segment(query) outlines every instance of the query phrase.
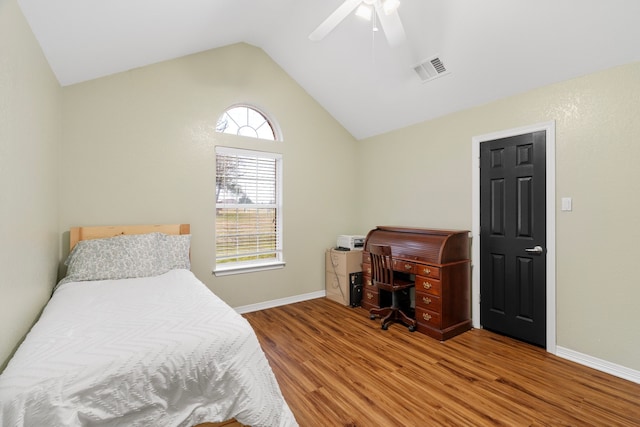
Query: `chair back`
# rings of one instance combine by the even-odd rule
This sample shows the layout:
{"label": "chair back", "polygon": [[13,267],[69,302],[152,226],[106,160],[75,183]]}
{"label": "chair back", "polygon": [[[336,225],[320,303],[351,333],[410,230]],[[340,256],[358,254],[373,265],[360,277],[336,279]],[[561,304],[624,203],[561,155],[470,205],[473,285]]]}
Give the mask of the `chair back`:
{"label": "chair back", "polygon": [[372,268],[372,281],[373,285],[385,289],[393,288],[394,284],[393,265],[393,261],[391,247],[387,245],[381,245],[369,244],[369,250]]}

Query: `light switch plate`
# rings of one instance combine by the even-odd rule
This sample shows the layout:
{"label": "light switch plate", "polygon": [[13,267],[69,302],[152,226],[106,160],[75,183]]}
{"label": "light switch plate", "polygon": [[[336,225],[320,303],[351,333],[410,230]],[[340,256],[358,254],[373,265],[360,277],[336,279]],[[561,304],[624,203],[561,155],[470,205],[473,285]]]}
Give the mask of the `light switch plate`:
{"label": "light switch plate", "polygon": [[561,200],[561,210],[564,211],[572,211],[572,198],[570,197],[563,197]]}

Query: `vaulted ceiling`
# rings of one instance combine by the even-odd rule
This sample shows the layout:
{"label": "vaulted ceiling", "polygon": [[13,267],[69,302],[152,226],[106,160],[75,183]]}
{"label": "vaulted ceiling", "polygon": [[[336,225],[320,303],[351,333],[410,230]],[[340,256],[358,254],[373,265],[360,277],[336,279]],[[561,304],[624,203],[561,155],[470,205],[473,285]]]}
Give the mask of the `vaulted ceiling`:
{"label": "vaulted ceiling", "polygon": [[[341,4],[340,0],[17,0],[60,83],[68,85],[190,54],[239,42],[245,42],[261,48],[312,96],[358,140],[552,83],[640,60],[640,0],[401,0],[398,12],[407,36],[406,42],[394,49],[389,46],[382,32],[372,32],[372,24],[351,14],[322,41],[312,42],[307,36]],[[436,55],[449,73],[423,84],[413,69],[417,64]]]}

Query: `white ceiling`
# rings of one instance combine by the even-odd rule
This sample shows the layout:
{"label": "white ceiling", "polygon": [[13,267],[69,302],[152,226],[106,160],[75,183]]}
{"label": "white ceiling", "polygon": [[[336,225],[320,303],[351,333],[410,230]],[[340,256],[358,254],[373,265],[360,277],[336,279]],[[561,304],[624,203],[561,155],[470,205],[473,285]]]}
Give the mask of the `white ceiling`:
{"label": "white ceiling", "polygon": [[[358,140],[545,85],[619,65],[640,60],[640,0],[402,0],[398,11],[407,35],[407,42],[398,48],[389,48],[382,32],[372,33],[371,24],[351,15],[321,42],[311,42],[307,36],[344,1],[341,0],[17,0],[55,74],[63,86],[238,42],[245,42],[261,48],[327,110]],[[451,74],[422,84],[413,70],[416,63],[437,54]]]}

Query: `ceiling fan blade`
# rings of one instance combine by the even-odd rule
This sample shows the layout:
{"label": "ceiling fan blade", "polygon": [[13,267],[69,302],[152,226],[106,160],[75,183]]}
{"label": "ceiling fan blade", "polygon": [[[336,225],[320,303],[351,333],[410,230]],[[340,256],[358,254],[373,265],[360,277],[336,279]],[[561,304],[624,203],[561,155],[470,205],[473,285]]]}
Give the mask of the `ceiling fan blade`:
{"label": "ceiling fan blade", "polygon": [[309,39],[313,41],[317,41],[321,40],[330,32],[353,11],[354,11],[363,0],[347,0],[341,5],[323,22],[309,35]]}
{"label": "ceiling fan blade", "polygon": [[375,4],[376,13],[380,22],[388,42],[391,47],[395,47],[402,43],[406,38],[403,26],[397,11],[396,10],[387,15],[383,9],[382,2],[378,1]]}

